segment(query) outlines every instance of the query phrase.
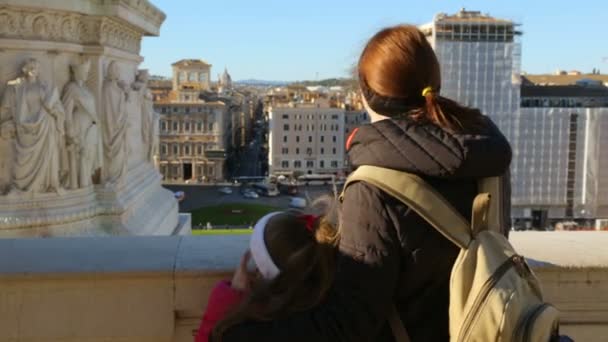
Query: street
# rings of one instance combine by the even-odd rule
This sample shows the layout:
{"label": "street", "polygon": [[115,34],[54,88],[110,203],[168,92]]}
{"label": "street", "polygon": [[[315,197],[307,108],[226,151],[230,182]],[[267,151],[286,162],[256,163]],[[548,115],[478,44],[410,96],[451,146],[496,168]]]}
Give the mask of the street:
{"label": "street", "polygon": [[[185,199],[180,204],[180,212],[188,212],[202,207],[211,206],[227,203],[256,203],[273,206],[280,208],[288,208],[291,197],[293,196],[281,195],[274,197],[260,197],[256,199],[245,198],[239,191],[239,186],[231,186],[232,194],[223,194],[218,190],[224,186],[181,185],[164,185],[164,187],[174,192],[182,190],[185,194]],[[297,197],[304,197],[309,202],[323,195],[332,193],[331,186],[301,186]]]}

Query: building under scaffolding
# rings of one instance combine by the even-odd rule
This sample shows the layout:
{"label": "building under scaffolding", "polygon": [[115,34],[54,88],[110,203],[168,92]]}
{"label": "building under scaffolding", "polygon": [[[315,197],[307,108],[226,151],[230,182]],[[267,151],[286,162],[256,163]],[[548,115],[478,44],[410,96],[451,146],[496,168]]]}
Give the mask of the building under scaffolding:
{"label": "building under scaffolding", "polygon": [[566,85],[562,84],[558,87],[536,85],[525,78],[523,87],[520,74],[521,50],[519,25],[509,20],[497,19],[483,13],[463,10],[454,15],[438,14],[432,23],[420,26],[435,50],[442,69],[442,95],[469,106],[478,108],[493,119],[511,143],[513,149],[512,176],[512,216],[517,219],[547,218],[551,220],[608,218],[608,153],[602,150],[601,146],[608,146],[608,106],[602,105],[608,98],[602,90],[607,88],[601,83],[592,85],[585,83],[583,75],[577,80],[578,84]]}

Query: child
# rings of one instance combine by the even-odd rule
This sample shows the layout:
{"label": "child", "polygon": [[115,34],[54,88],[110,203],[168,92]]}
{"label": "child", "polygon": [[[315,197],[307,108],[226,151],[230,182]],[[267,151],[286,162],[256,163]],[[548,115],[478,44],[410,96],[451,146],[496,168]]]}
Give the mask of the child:
{"label": "child", "polygon": [[[333,281],[334,269],[336,232],[333,225],[324,218],[290,212],[273,212],[263,217],[256,223],[251,237],[249,250],[244,254],[231,282],[223,281],[216,285],[211,294],[195,342],[221,341],[223,332],[232,325],[248,320],[272,320],[287,314],[308,309],[317,305],[324,299]],[[255,271],[251,272],[246,269],[250,259],[255,263]]]}

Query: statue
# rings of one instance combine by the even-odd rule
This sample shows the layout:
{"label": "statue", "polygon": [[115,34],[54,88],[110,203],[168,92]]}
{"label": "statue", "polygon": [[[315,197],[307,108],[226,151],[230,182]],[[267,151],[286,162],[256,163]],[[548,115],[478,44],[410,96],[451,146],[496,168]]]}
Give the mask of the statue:
{"label": "statue", "polygon": [[103,164],[103,149],[98,125],[99,121],[96,109],[94,97],[85,84],[90,68],[90,60],[80,64],[75,64],[71,66],[73,81],[67,84],[64,90],[62,101],[66,112],[66,125],[67,147],[69,155],[69,188],[72,189],[88,187],[92,185],[92,177]]}
{"label": "statue", "polygon": [[142,139],[145,147],[146,157],[151,163],[155,164],[155,156],[158,156],[159,134],[159,123],[160,115],[155,112],[153,106],[153,96],[147,85],[148,85],[149,75],[148,70],[139,70],[132,88],[138,93],[141,104],[141,129]]}
{"label": "statue", "polygon": [[119,184],[123,179],[127,172],[127,142],[126,138],[127,130],[127,118],[126,111],[127,91],[124,82],[119,80],[119,72],[118,65],[114,61],[109,64],[106,79],[103,84],[102,97],[103,112],[101,117],[102,123],[103,153],[102,179],[106,186]]}
{"label": "statue", "polygon": [[39,80],[40,63],[32,58],[27,60],[22,68],[22,75],[16,79],[8,82],[0,108],[0,133],[4,138],[14,139],[14,158],[11,171],[11,179],[8,190],[12,193],[26,192],[31,193],[60,192],[62,188],[62,182],[67,173],[67,155],[65,149],[65,114],[56,88],[49,90],[45,84]]}

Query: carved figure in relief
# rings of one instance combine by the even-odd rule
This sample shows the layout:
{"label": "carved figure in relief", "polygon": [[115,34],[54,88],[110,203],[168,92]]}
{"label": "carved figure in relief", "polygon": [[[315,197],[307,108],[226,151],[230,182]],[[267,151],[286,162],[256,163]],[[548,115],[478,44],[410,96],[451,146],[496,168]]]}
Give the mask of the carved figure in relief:
{"label": "carved figure in relief", "polygon": [[90,61],[88,60],[83,63],[71,65],[72,77],[72,82],[68,83],[64,90],[62,100],[66,113],[66,125],[67,147],[69,154],[69,188],[73,189],[91,186],[93,176],[103,164],[103,150],[99,125],[99,121],[94,97],[85,84],[89,74],[90,66]]}
{"label": "carved figure in relief", "polygon": [[145,149],[146,157],[150,162],[154,164],[154,156],[158,155],[159,133],[159,123],[160,115],[155,112],[153,106],[153,96],[148,86],[149,75],[148,70],[139,70],[137,74],[136,79],[132,87],[138,95],[141,105],[141,129],[142,139]]}
{"label": "carved figure in relief", "polygon": [[8,82],[0,107],[0,133],[5,138],[12,139],[14,146],[14,158],[12,162],[10,188],[13,193],[23,192],[32,193],[59,192],[62,188],[62,179],[67,173],[67,155],[64,148],[65,144],[65,113],[56,88],[50,89],[39,79],[40,63],[32,58],[27,60],[22,68],[22,75],[16,79]]}
{"label": "carved figure in relief", "polygon": [[103,154],[102,179],[106,185],[114,185],[120,183],[124,178],[127,172],[127,143],[126,139],[127,129],[126,103],[127,99],[127,91],[124,82],[119,80],[119,72],[118,65],[114,61],[109,64],[102,91],[102,107],[103,105],[102,122]]}

